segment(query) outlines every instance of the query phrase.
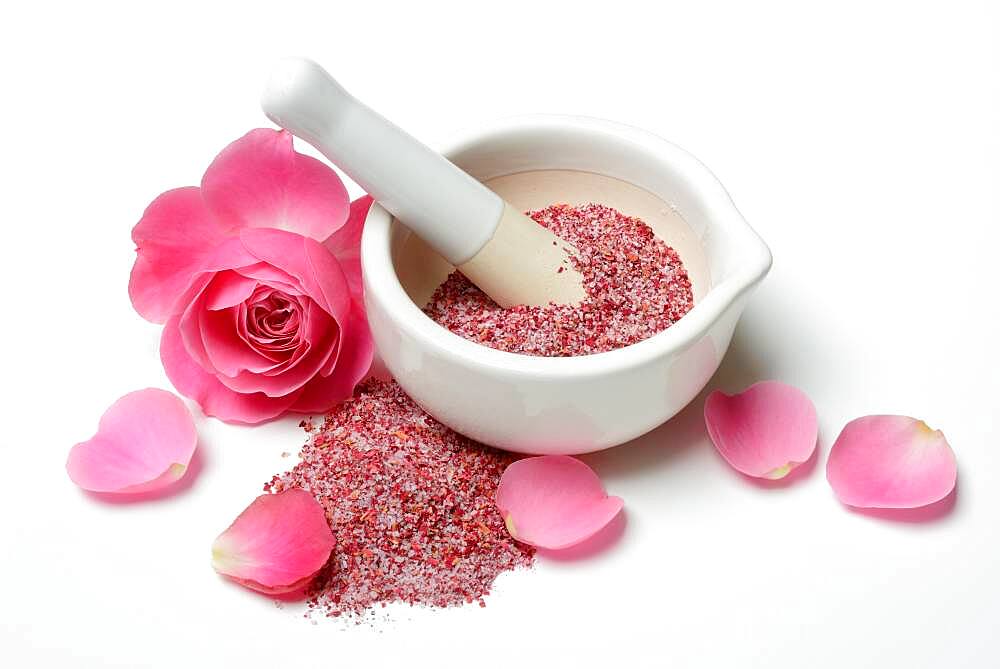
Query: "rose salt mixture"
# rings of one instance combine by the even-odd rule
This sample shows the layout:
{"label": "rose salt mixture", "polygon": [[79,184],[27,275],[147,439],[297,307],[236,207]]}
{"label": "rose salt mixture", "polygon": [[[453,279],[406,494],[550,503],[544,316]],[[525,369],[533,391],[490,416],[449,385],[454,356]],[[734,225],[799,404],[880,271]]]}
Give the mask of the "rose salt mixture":
{"label": "rose salt mixture", "polygon": [[337,543],[330,561],[312,583],[309,608],[327,615],[360,614],[372,607],[398,601],[433,606],[446,607],[476,601],[484,605],[483,599],[499,573],[532,564],[534,549],[511,539],[493,502],[501,473],[516,458],[465,438],[434,420],[415,404],[395,382],[370,380],[358,388],[354,396],[331,412],[320,426],[304,425],[313,435],[301,451],[301,462],[290,471],[269,481],[264,490],[276,492],[299,487],[312,493],[325,510]]}
{"label": "rose salt mixture", "polygon": [[602,205],[593,203],[577,207],[559,203],[527,214],[577,249],[570,259],[584,279],[585,298],[579,305],[517,306],[506,309],[499,306],[456,270],[435,292],[424,310],[433,320],[462,337],[490,347],[510,352],[542,356],[574,356],[608,351],[641,341],[671,326],[693,307],[693,298],[690,279],[676,251],[664,243],[643,221]]}
{"label": "rose salt mixture", "polygon": [[[311,585],[309,608],[329,616],[358,613],[396,601],[442,607],[482,601],[500,572],[532,565],[535,550],[511,539],[493,502],[501,473],[516,458],[465,438],[430,417],[393,381],[369,380],[349,399],[326,416],[322,425],[303,424],[313,434],[301,451],[301,462],[290,471],[271,480],[264,488],[273,493],[296,487],[310,491],[323,507],[337,542],[332,557]],[[439,324],[468,339],[500,350],[542,356],[585,355],[627,346],[668,328],[693,307],[691,283],[679,257],[644,222],[597,203],[578,207],[558,204],[528,214],[574,247],[571,261],[584,278],[585,298],[580,304],[502,308],[456,271],[436,291],[424,311]]]}

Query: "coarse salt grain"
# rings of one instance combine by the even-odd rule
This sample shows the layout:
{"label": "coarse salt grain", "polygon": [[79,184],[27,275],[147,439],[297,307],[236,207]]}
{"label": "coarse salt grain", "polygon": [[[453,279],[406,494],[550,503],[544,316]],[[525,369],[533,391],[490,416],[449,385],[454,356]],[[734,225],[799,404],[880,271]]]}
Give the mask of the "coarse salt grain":
{"label": "coarse salt grain", "polygon": [[477,601],[480,605],[500,572],[532,565],[534,550],[511,539],[493,502],[501,473],[516,458],[469,440],[432,419],[393,382],[370,380],[358,388],[355,396],[327,415],[322,425],[309,424],[312,436],[300,453],[301,462],[290,471],[271,480],[264,489],[273,492],[300,487],[312,493],[325,510],[337,543],[330,561],[311,586],[309,608],[327,615],[360,614],[373,607],[396,601],[442,607]]}
{"label": "coarse salt grain", "polygon": [[602,205],[592,203],[580,207],[558,204],[527,214],[539,224],[551,230],[578,250],[570,258],[575,268],[582,274],[586,296],[579,305],[517,306],[506,309],[500,307],[461,274],[456,271],[436,290],[424,310],[436,322],[462,337],[487,346],[505,351],[540,356],[574,356],[608,351],[641,341],[671,326],[691,309],[694,301],[689,277],[676,251],[664,243],[643,221]]}

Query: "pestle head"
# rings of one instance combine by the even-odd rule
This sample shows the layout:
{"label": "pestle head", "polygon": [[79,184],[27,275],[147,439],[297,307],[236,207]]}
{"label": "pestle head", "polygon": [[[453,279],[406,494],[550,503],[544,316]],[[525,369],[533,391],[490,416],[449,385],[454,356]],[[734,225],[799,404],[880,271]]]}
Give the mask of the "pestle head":
{"label": "pestle head", "polygon": [[585,296],[582,276],[571,263],[570,256],[576,250],[552,232],[505,202],[503,212],[494,235],[473,259],[457,267],[462,273],[501,306],[508,307],[516,305],[543,306],[550,303],[565,304],[578,304]]}

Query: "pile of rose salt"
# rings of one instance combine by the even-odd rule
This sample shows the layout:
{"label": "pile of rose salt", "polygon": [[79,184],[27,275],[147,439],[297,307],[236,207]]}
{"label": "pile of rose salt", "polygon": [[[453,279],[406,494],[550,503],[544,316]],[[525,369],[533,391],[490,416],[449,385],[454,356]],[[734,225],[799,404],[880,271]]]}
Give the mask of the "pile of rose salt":
{"label": "pile of rose salt", "polygon": [[500,572],[532,565],[534,550],[511,539],[495,506],[495,493],[503,470],[514,458],[461,436],[426,415],[394,382],[370,381],[360,387],[355,396],[327,415],[322,426],[312,427],[313,435],[300,453],[301,461],[290,471],[274,478],[264,488],[272,493],[299,487],[311,493],[323,507],[337,542],[331,559],[310,587],[310,607],[331,616],[362,611],[395,601],[443,607],[483,600]]}

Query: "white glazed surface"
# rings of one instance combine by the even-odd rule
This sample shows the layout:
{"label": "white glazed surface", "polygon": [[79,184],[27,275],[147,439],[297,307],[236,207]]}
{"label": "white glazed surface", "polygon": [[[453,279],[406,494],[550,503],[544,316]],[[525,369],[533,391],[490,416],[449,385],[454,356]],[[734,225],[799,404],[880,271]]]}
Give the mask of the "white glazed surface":
{"label": "white glazed surface", "polygon": [[462,263],[474,257],[493,236],[503,210],[502,200],[464,173],[349,94],[317,63],[303,58],[289,58],[279,62],[273,70],[261,100],[265,113],[277,124],[311,143],[366,190],[412,226],[439,251],[454,262]]}
{"label": "white glazed surface", "polygon": [[529,116],[501,121],[447,147],[442,153],[480,181],[529,170],[568,169],[607,175],[644,188],[676,208],[701,242],[711,275],[711,288],[687,315],[667,330],[634,345],[605,353],[567,358],[543,358],[497,351],[466,340],[433,323],[407,295],[397,277],[393,253],[408,232],[378,205],[373,206],[366,222],[361,249],[368,316],[376,344],[387,369],[419,404],[441,422],[478,441],[516,452],[543,454],[577,454],[611,447],[635,438],[671,418],[699,393],[720,364],[750,291],[764,278],[772,262],[768,248],[739,214],[722,186],[700,162],[671,143],[634,128],[595,119],[557,116]]}

